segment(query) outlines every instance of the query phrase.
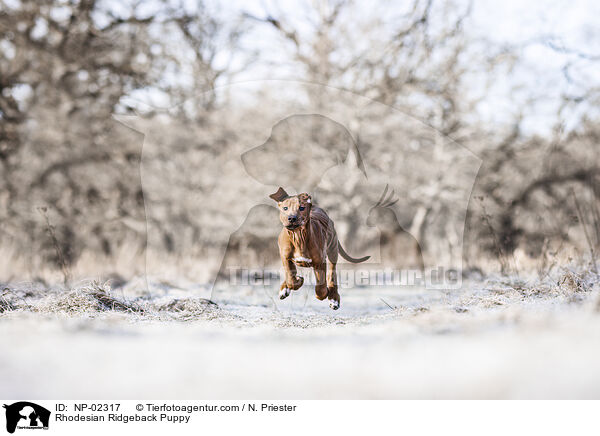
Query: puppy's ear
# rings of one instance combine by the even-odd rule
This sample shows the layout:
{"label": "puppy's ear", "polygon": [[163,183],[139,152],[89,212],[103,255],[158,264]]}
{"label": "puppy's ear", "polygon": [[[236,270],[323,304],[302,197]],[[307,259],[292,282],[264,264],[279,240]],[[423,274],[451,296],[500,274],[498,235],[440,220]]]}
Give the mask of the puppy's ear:
{"label": "puppy's ear", "polygon": [[275,201],[278,202],[280,202],[284,200],[289,197],[289,196],[285,190],[281,187],[279,187],[278,191],[275,193],[270,195],[269,197]]}
{"label": "puppy's ear", "polygon": [[312,197],[307,193],[302,193],[298,195],[298,198],[303,201],[310,204],[312,203]]}

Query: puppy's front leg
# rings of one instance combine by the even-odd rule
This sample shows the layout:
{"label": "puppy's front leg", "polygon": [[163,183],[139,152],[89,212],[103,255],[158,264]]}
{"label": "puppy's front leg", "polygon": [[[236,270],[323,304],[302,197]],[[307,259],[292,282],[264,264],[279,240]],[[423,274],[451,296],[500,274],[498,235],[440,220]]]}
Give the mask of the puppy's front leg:
{"label": "puppy's front leg", "polygon": [[284,299],[290,294],[292,290],[296,290],[300,288],[303,284],[303,277],[297,276],[297,270],[295,265],[293,262],[291,257],[287,258],[282,258],[283,263],[285,271],[285,280],[281,283],[279,295],[280,299]]}
{"label": "puppy's front leg", "polygon": [[290,294],[292,290],[298,290],[303,284],[303,278],[297,276],[297,269],[292,259],[294,254],[294,248],[290,240],[286,231],[283,229],[279,236],[278,241],[279,251],[285,272],[285,280],[281,283],[279,295],[280,299],[284,299]]}

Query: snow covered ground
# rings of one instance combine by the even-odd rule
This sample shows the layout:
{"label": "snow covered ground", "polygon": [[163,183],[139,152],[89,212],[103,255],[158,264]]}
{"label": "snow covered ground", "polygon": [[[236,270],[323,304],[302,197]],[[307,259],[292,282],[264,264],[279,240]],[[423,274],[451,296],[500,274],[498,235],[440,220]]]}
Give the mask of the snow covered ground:
{"label": "snow covered ground", "polygon": [[465,283],[462,290],[444,292],[418,289],[371,287],[342,290],[342,308],[334,313],[325,302],[316,301],[312,290],[305,287],[284,301],[270,298],[278,289],[247,289],[212,294],[216,306],[201,299],[211,297],[207,286],[151,284],[149,292],[133,281],[111,291],[95,286],[83,286],[73,291],[50,290],[23,284],[6,286],[0,298],[0,396],[4,398],[45,398],[114,399],[140,398],[215,399],[267,398],[271,399],[500,398],[600,398],[600,293],[594,277],[567,273],[556,281],[527,285],[517,281],[487,280]]}

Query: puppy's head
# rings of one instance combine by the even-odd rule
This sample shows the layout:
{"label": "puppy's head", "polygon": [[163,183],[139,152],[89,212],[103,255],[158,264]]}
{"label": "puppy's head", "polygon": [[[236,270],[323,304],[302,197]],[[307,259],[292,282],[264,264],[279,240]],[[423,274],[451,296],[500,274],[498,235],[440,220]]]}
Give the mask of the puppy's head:
{"label": "puppy's head", "polygon": [[289,196],[284,189],[280,187],[276,193],[270,195],[270,198],[277,202],[280,213],[280,219],[284,227],[289,230],[294,230],[305,225],[309,219],[311,204],[311,197],[308,193],[303,193],[293,196]]}

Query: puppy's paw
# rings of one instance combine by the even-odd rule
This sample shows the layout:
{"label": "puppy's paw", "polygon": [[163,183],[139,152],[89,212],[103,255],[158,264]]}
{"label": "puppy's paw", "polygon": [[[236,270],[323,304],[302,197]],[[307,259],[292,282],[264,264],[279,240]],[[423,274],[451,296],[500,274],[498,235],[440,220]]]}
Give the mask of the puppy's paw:
{"label": "puppy's paw", "polygon": [[279,298],[282,300],[286,298],[290,295],[291,291],[289,288],[285,287],[279,290]]}
{"label": "puppy's paw", "polygon": [[340,302],[337,300],[329,300],[330,302],[329,304],[331,309],[336,310],[338,310],[340,306]]}
{"label": "puppy's paw", "polygon": [[299,276],[298,276],[294,278],[294,281],[292,285],[290,286],[289,287],[294,290],[298,290],[303,284],[303,277]]}

